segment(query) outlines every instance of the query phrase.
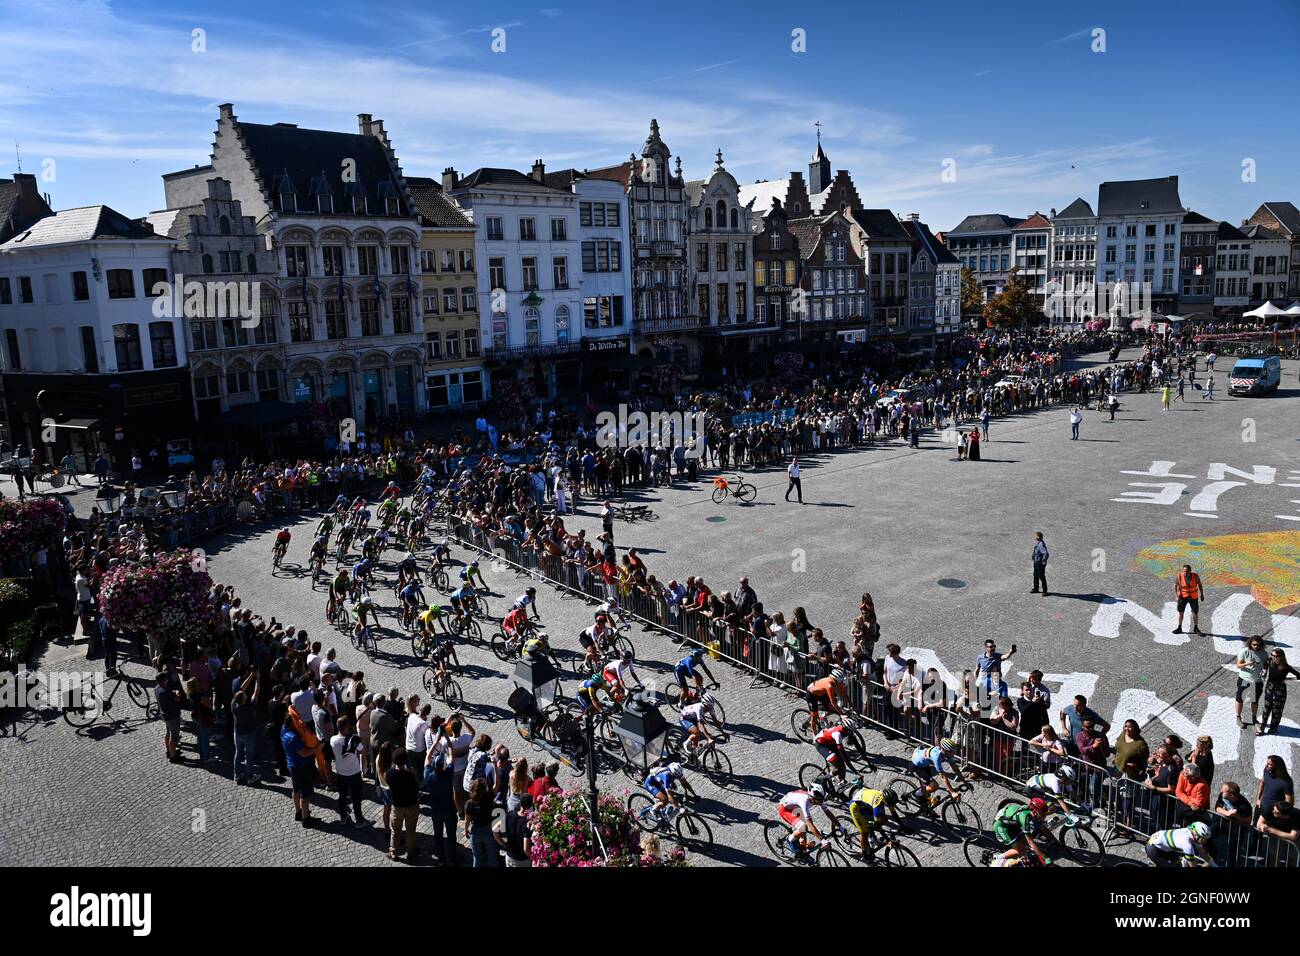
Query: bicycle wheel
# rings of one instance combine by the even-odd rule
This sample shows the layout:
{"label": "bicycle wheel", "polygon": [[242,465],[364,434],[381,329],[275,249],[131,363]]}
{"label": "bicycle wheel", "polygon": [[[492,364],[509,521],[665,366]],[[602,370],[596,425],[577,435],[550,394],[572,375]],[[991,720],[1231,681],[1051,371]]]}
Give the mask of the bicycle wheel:
{"label": "bicycle wheel", "polygon": [[815,764],[811,763],[805,763],[799,769],[798,778],[801,789],[807,790],[815,783],[819,782],[820,778],[825,774],[822,768]]}
{"label": "bicycle wheel", "polygon": [[917,794],[918,782],[914,779],[898,777],[892,780],[886,785],[887,789],[893,793],[902,812],[910,816],[915,816],[923,810],[923,798]]}
{"label": "bicycle wheel", "polygon": [[679,811],[676,817],[675,826],[677,836],[680,842],[697,850],[711,848],[714,843],[714,839],[711,828],[704,818],[691,811]]}
{"label": "bicycle wheel", "polygon": [[988,867],[1000,849],[997,843],[990,837],[981,834],[971,836],[965,839],[962,847],[964,856],[968,865],[972,867]]}
{"label": "bicycle wheel", "polygon": [[77,728],[88,727],[95,723],[103,710],[103,698],[96,686],[92,685],[80,694],[74,706],[67,706],[63,708],[63,718],[70,725]]}
{"label": "bicycle wheel", "polygon": [[737,489],[736,494],[739,500],[743,502],[753,501],[756,496],[756,486],[743,481]]}
{"label": "bicycle wheel", "polygon": [[847,867],[851,865],[849,859],[837,848],[827,845],[818,848],[814,858],[818,867]]}
{"label": "bicycle wheel", "polygon": [[436,569],[433,573],[431,579],[433,586],[442,592],[449,593],[451,590],[446,572],[441,569]]}
{"label": "bicycle wheel", "polygon": [[426,693],[432,695],[434,691],[436,671],[431,667],[425,667],[422,677],[422,683]]}
{"label": "bicycle wheel", "polygon": [[644,832],[651,833],[658,830],[662,822],[662,818],[654,810],[656,803],[647,793],[632,793],[627,799],[627,810],[635,825]]}
{"label": "bicycle wheel", "polygon": [[458,683],[448,677],[443,683],[440,694],[441,699],[453,710],[458,710],[463,706],[464,700],[462,691]]}
{"label": "bicycle wheel", "polygon": [[983,831],[982,821],[976,809],[962,801],[945,800],[940,814],[942,821],[962,837]]}
{"label": "bicycle wheel", "polygon": [[138,706],[147,713],[153,701],[152,695],[142,686],[128,679],[123,681],[126,687],[127,693],[130,699]]}
{"label": "bicycle wheel", "polygon": [[810,711],[806,708],[800,708],[793,711],[790,720],[791,726],[796,738],[806,743],[811,743],[814,737]]}
{"label": "bicycle wheel", "polygon": [[418,659],[424,659],[428,650],[428,643],[427,638],[422,634],[416,633],[411,636],[412,655]]}
{"label": "bicycle wheel", "polygon": [[791,849],[787,841],[789,832],[784,824],[774,820],[764,821],[764,837],[769,851],[780,864],[793,864],[796,860],[796,855]]}
{"label": "bicycle wheel", "polygon": [[616,636],[611,643],[612,647],[620,658],[626,653],[631,653],[635,659],[635,647],[629,639],[623,636]]}
{"label": "bicycle wheel", "polygon": [[887,866],[896,867],[907,867],[920,868],[922,864],[917,856],[909,849],[896,841],[886,846],[884,853],[884,860]]}
{"label": "bicycle wheel", "polygon": [[472,618],[467,620],[461,633],[467,635],[477,640],[482,640],[482,631],[481,626],[477,620]]}
{"label": "bicycle wheel", "polygon": [[702,754],[700,762],[702,769],[722,787],[732,778],[733,768],[730,758],[723,752],[714,747],[709,749]]}
{"label": "bicycle wheel", "polygon": [[715,504],[719,504],[723,502],[727,496],[727,490],[721,487],[715,486],[712,492],[711,498]]}
{"label": "bicycle wheel", "polygon": [[509,651],[507,639],[502,632],[498,631],[492,635],[490,642],[490,647],[495,656],[501,661],[506,662],[513,658]]}
{"label": "bicycle wheel", "polygon": [[486,599],[481,596],[477,597],[478,615],[484,618],[492,618],[489,605]]}
{"label": "bicycle wheel", "polygon": [[1101,865],[1105,855],[1103,844],[1097,834],[1088,826],[1080,825],[1059,830],[1057,835],[1063,854],[1074,862],[1081,866],[1092,867]]}

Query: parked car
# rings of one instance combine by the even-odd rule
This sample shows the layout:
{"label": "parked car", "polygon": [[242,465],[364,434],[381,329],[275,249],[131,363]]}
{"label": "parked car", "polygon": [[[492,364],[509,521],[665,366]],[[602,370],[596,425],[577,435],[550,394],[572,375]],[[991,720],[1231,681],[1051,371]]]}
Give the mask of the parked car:
{"label": "parked car", "polygon": [[1239,358],[1229,374],[1229,393],[1236,395],[1261,395],[1274,391],[1279,387],[1281,378],[1281,363],[1278,356]]}

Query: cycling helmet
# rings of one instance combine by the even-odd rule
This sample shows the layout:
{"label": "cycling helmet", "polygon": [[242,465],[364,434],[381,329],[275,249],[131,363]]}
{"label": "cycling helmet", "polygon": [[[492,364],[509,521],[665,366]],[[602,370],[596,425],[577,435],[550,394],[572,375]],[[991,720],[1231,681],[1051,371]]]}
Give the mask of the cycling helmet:
{"label": "cycling helmet", "polygon": [[606,614],[602,611],[598,611],[595,616],[596,622],[600,623],[604,623],[608,620]]}
{"label": "cycling helmet", "polygon": [[1211,829],[1208,824],[1199,821],[1193,823],[1189,826],[1189,830],[1193,838],[1197,840],[1205,840],[1210,838],[1211,834]]}
{"label": "cycling helmet", "polygon": [[825,797],[825,789],[819,784],[814,784],[808,788],[809,796],[815,801],[822,802]]}
{"label": "cycling helmet", "polygon": [[955,752],[958,748],[958,743],[954,738],[946,737],[939,742],[940,749],[946,752]]}
{"label": "cycling helmet", "polygon": [[682,764],[679,762],[673,762],[668,764],[667,769],[672,777],[680,779],[684,774],[684,770]]}
{"label": "cycling helmet", "polygon": [[1036,797],[1029,800],[1027,805],[1031,812],[1035,816],[1042,816],[1046,814],[1049,808],[1046,800]]}
{"label": "cycling helmet", "polygon": [[473,568],[477,568],[479,566],[479,562],[476,558],[475,560],[471,561],[469,567]]}
{"label": "cycling helmet", "polygon": [[702,660],[705,655],[705,651],[700,648],[695,648],[690,655],[693,660]]}
{"label": "cycling helmet", "polygon": [[528,595],[536,595],[536,588],[534,587],[527,588],[525,593]]}
{"label": "cycling helmet", "polygon": [[700,701],[707,709],[712,710],[716,707],[717,701],[715,697],[710,692],[705,692],[701,697]]}
{"label": "cycling helmet", "polygon": [[622,660],[629,663],[633,662],[633,652],[630,650],[625,650],[622,654]]}
{"label": "cycling helmet", "polygon": [[591,677],[592,684],[594,688],[603,688],[607,687],[607,682],[604,676],[603,672],[597,672]]}
{"label": "cycling helmet", "polygon": [[891,808],[895,807],[898,802],[898,797],[891,788],[884,791],[884,801],[887,806]]}
{"label": "cycling helmet", "polygon": [[450,547],[451,542],[449,537],[444,537],[441,542],[442,547]]}
{"label": "cycling helmet", "polygon": [[1076,776],[1075,770],[1069,766],[1063,766],[1058,769],[1058,773],[1064,780],[1073,781]]}
{"label": "cycling helmet", "polygon": [[846,673],[842,668],[837,667],[832,670],[830,675],[832,679],[838,683],[844,683],[846,678]]}

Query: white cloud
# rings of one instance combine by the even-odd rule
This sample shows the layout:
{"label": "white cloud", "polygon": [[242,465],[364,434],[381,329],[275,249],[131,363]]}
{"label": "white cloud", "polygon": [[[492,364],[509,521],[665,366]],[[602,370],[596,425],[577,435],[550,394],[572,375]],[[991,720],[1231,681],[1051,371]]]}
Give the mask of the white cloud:
{"label": "white cloud", "polygon": [[1086,27],[1066,35],[1050,41],[1046,45],[1052,45],[1064,43],[1090,35],[1093,27]]}

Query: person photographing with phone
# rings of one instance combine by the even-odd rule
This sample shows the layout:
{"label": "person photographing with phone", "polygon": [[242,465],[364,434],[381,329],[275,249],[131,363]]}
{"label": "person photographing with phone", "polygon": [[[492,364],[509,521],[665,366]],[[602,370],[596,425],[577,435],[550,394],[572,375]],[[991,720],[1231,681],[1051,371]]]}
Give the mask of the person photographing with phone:
{"label": "person photographing with phone", "polygon": [[984,694],[990,696],[996,692],[1000,696],[1007,696],[1008,688],[1003,676],[1003,664],[1011,659],[1017,649],[1014,643],[1005,655],[997,651],[995,642],[991,639],[985,641],[983,654],[976,661],[979,684]]}

